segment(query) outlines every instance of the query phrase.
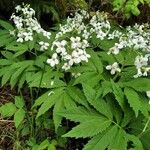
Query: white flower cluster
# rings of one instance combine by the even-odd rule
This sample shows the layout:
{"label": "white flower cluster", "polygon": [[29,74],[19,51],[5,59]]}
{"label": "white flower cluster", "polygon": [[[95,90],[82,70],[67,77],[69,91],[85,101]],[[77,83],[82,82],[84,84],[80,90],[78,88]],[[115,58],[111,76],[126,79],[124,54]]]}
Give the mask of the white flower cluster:
{"label": "white flower cluster", "polygon": [[135,60],[135,63],[134,63],[136,67],[137,71],[137,74],[133,76],[135,77],[135,78],[143,76],[147,76],[148,74],[149,71],[150,73],[150,67],[148,67],[149,57],[150,55],[146,54],[148,55],[143,56],[145,57],[141,56],[137,56]]}
{"label": "white flower cluster", "polygon": [[16,27],[16,30],[14,31],[10,31],[10,34],[14,33],[15,35],[16,33],[17,38],[17,42],[31,41],[33,40],[33,36],[34,32],[39,33],[40,33],[47,38],[50,39],[51,33],[44,30],[40,25],[37,20],[34,16],[35,16],[35,12],[31,7],[30,9],[30,5],[22,5],[24,6],[19,5],[15,7],[16,12],[12,14],[11,18],[13,21]]}
{"label": "white flower cluster", "polygon": [[106,69],[111,71],[109,72],[113,75],[117,72],[121,72],[121,68],[120,70],[119,66],[117,62],[115,62],[111,65],[107,65],[106,68]]}
{"label": "white flower cluster", "polygon": [[[63,63],[62,69],[66,70],[70,69],[71,66],[73,66],[73,64],[78,64],[82,61],[88,62],[88,58],[90,58],[90,55],[86,53],[86,49],[89,45],[88,41],[84,39],[83,40],[79,37],[71,37],[69,41],[64,40],[60,41],[55,41],[53,44],[52,50],[56,49],[55,50],[55,52],[52,56],[52,58],[47,60],[47,63],[50,64],[51,67],[53,67],[58,64],[59,64],[60,59]],[[68,50],[72,49],[71,50],[71,51]]]}
{"label": "white flower cluster", "polygon": [[89,40],[94,33],[98,39],[103,40],[105,36],[106,37],[109,32],[110,28],[110,24],[107,20],[105,14],[101,15],[98,11],[90,20],[90,15],[85,11],[84,10],[80,10],[80,11],[75,13],[74,17],[68,17],[65,25],[60,25],[60,27],[59,31],[56,35],[55,40],[52,45],[51,50],[55,52],[54,53],[51,58],[47,60],[47,63],[52,67],[53,67],[61,62],[63,62],[62,69],[67,70],[72,66],[75,64],[79,64],[82,62],[87,62],[90,57],[90,56],[86,51],[87,48],[90,47]]}
{"label": "white flower cluster", "polygon": [[90,32],[92,33],[96,33],[96,37],[100,39],[101,40],[102,40],[107,36],[109,32],[111,27],[109,21],[108,21],[106,16],[105,15],[98,12],[96,12],[96,16],[95,14],[90,21],[91,29],[90,27]]}
{"label": "white flower cluster", "polygon": [[116,55],[117,54],[124,48],[129,47],[127,48],[131,48],[135,50],[140,50],[148,52],[150,51],[150,31],[148,28],[147,30],[147,25],[138,25],[136,24],[132,29],[129,25],[129,27],[127,27],[126,33],[122,33],[117,31],[114,31],[111,35],[110,33],[108,39],[113,39],[117,37],[118,39],[119,37],[119,42],[117,43],[115,43],[114,47],[110,48],[108,54],[112,54],[111,53]]}

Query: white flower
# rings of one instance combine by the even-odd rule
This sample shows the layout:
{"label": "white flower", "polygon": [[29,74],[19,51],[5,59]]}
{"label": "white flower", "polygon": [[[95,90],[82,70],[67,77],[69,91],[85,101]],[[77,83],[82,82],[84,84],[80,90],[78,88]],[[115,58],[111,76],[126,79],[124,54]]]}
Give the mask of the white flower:
{"label": "white flower", "polygon": [[72,76],[76,78],[80,76],[82,74],[80,73],[72,73]]}
{"label": "white flower", "polygon": [[110,48],[108,52],[107,53],[108,55],[111,54],[111,53],[116,55],[119,54],[119,47],[118,49],[115,45],[114,47]]}
{"label": "white flower", "polygon": [[149,99],[150,97],[150,91],[147,91],[146,94]]}
{"label": "white flower", "polygon": [[70,70],[70,65],[67,63],[66,63],[62,66],[62,70],[63,68],[66,72],[69,68]]}
{"label": "white flower", "polygon": [[59,61],[57,57],[57,53],[55,53],[53,54],[51,59],[47,59],[47,63],[52,67],[53,67],[58,64],[59,64]]}
{"label": "white flower", "polygon": [[61,42],[57,41],[59,42],[55,42],[56,47],[57,45],[56,52],[58,53],[62,53],[62,54],[66,52],[66,50],[65,46],[67,43],[67,41],[63,40]]}
{"label": "white flower", "polygon": [[143,67],[143,66],[147,66],[148,64],[148,57],[144,56],[146,57],[141,56],[137,56],[135,60],[134,65],[135,65],[137,69]]}
{"label": "white flower", "polygon": [[39,42],[40,47],[41,45],[40,49],[41,51],[46,50],[48,49],[49,45],[49,43],[41,41],[42,42]]}
{"label": "white flower", "polygon": [[74,37],[76,38],[72,37],[70,39],[72,43],[71,42],[71,46],[73,49],[80,48],[82,44],[81,43],[81,38],[79,37]]}
{"label": "white flower", "polygon": [[121,72],[121,69],[119,67],[117,62],[116,62],[111,65],[106,66],[106,68],[108,71],[109,69],[112,75],[113,75],[117,72]]}
{"label": "white flower", "polygon": [[23,33],[24,37],[24,40],[27,41],[32,41],[33,39],[32,32],[25,32]]}

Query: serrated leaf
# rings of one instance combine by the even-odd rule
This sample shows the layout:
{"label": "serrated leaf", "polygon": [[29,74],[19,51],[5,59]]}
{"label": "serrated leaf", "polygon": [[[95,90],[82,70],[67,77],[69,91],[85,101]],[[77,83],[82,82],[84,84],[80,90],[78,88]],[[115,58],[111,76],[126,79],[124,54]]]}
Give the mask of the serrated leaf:
{"label": "serrated leaf", "polygon": [[13,74],[12,75],[10,79],[10,84],[12,89],[14,86],[15,86],[19,79],[19,78],[21,75],[25,70],[28,66],[24,65],[26,66],[22,66],[22,67],[17,69],[15,73]]}
{"label": "serrated leaf", "polygon": [[125,131],[121,129],[119,129],[119,130],[114,138],[115,139],[111,139],[113,140],[111,141],[108,149],[111,150],[120,150],[118,149],[123,150],[127,150],[127,143],[128,141],[127,140]]}
{"label": "serrated leaf", "polygon": [[113,91],[113,95],[114,94],[117,101],[123,110],[124,110],[125,103],[124,94],[122,90],[117,83],[113,83],[115,82],[111,80],[112,87]]}
{"label": "serrated leaf", "polygon": [[83,84],[83,90],[87,99],[88,102],[99,112],[109,118],[112,119],[112,117],[113,117],[111,112],[110,111],[108,106],[107,108],[107,105],[104,101],[103,99],[96,99],[96,91],[88,85],[87,84]]}
{"label": "serrated leaf", "polygon": [[72,137],[79,138],[83,137],[81,138],[91,137],[98,134],[99,133],[100,133],[105,130],[106,130],[106,128],[110,126],[111,122],[110,120],[106,119],[98,118],[100,119],[96,118],[98,119],[93,119],[82,123],[73,128],[72,130],[64,135],[62,136],[65,137]]}
{"label": "serrated leaf", "polygon": [[[61,95],[63,92],[63,88],[59,88],[61,89],[57,89],[48,93],[48,94],[45,98],[47,99],[43,99],[45,100],[41,102],[41,100],[40,100],[39,99],[38,104],[41,103],[39,104],[43,103],[40,108],[39,107],[38,113],[36,117],[37,118],[43,114],[47,111],[49,110],[47,109],[50,109],[56,102],[56,101],[60,99]],[[40,98],[41,99],[41,96]],[[35,105],[34,106],[35,108]]]}
{"label": "serrated leaf", "polygon": [[123,82],[123,86],[126,87],[130,87],[136,90],[136,91],[145,92],[150,90],[150,79],[146,78],[137,78],[139,79],[134,79],[128,82]]}
{"label": "serrated leaf", "polygon": [[83,123],[81,122],[86,122],[88,120],[100,119],[101,118],[102,120],[106,118],[105,117],[96,112],[90,111],[90,110],[83,107],[73,107],[75,108],[71,108],[60,112],[58,114],[65,117],[70,120],[75,122],[79,122]]}
{"label": "serrated leaf", "polygon": [[105,132],[101,134],[97,134],[99,135],[93,137],[84,147],[83,150],[105,150],[108,146],[114,137],[115,137],[118,130],[119,129],[115,126],[112,127],[108,130]]}
{"label": "serrated leaf", "polygon": [[17,110],[17,111],[14,115],[14,117],[15,127],[18,128],[20,124],[21,124],[24,119],[25,115],[25,111],[21,108]]}
{"label": "serrated leaf", "polygon": [[82,91],[78,88],[74,86],[69,87],[71,86],[69,86],[67,89],[67,92],[72,99],[76,102],[83,105],[83,106],[88,107],[88,104],[84,95]]}
{"label": "serrated leaf", "polygon": [[137,118],[138,115],[138,112],[140,109],[141,104],[139,98],[139,96],[136,91],[131,88],[127,88],[127,86],[124,90],[124,92],[128,100],[128,102],[134,111]]}
{"label": "serrated leaf", "polygon": [[57,130],[60,125],[62,118],[61,116],[57,114],[58,112],[63,110],[64,108],[64,103],[63,103],[65,96],[64,98],[64,93],[62,93],[60,97],[58,97],[56,102],[55,103],[53,111],[53,117],[55,128],[56,133],[57,131]]}

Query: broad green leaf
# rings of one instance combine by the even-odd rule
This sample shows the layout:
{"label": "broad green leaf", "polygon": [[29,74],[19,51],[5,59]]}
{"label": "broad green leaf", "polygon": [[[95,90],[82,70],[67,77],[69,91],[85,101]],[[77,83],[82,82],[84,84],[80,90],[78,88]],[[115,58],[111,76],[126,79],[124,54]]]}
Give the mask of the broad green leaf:
{"label": "broad green leaf", "polygon": [[15,127],[18,128],[20,124],[21,124],[24,119],[25,115],[25,111],[21,108],[19,109],[18,109],[14,115],[14,117]]}
{"label": "broad green leaf", "polygon": [[0,109],[0,114],[5,118],[6,117],[10,117],[14,115],[17,109],[15,105],[11,102],[9,103],[7,103],[1,106]]}

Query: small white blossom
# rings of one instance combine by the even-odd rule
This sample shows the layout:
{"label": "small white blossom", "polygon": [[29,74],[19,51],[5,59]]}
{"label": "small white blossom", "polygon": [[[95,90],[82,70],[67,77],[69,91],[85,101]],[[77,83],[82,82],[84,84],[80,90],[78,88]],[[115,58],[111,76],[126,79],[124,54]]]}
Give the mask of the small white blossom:
{"label": "small white blossom", "polygon": [[76,38],[72,37],[70,39],[72,43],[71,42],[71,46],[73,49],[80,48],[82,44],[81,43],[81,38],[79,37],[74,37]]}
{"label": "small white blossom", "polygon": [[49,43],[41,41],[39,43],[40,47],[41,45],[40,50],[42,51],[47,50],[49,46]]}
{"label": "small white blossom", "polygon": [[106,69],[111,71],[109,72],[113,75],[117,72],[121,72],[121,68],[120,70],[119,66],[117,62],[115,62],[111,65],[106,66]]}
{"label": "small white blossom", "polygon": [[135,60],[134,65],[135,65],[137,69],[143,67],[143,66],[147,66],[148,64],[148,57],[138,56],[137,56]]}
{"label": "small white blossom", "polygon": [[57,53],[55,53],[53,54],[51,59],[47,59],[47,63],[52,67],[53,67],[58,64],[59,64],[59,62],[58,58]]}

